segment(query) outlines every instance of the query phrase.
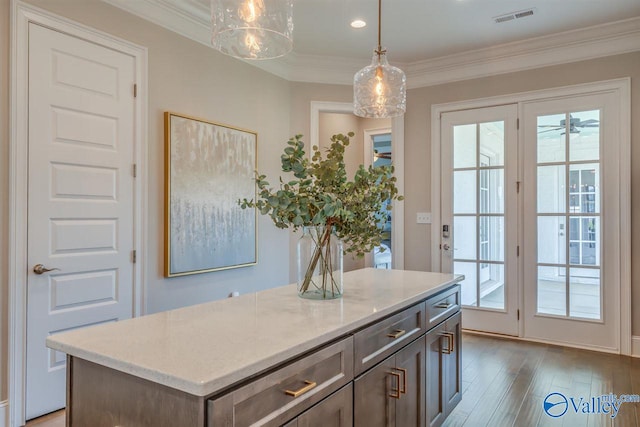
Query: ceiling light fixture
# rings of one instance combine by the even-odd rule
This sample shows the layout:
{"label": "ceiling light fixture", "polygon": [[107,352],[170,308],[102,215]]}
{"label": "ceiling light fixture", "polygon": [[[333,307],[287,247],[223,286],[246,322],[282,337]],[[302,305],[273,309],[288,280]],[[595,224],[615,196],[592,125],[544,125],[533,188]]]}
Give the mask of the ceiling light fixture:
{"label": "ceiling light fixture", "polygon": [[382,0],[378,0],[378,45],[374,53],[371,64],[357,72],[354,77],[354,114],[361,117],[372,118],[381,118],[400,116],[406,111],[406,78],[404,72],[399,68],[389,65],[386,58],[386,51],[381,46],[381,26]]}
{"label": "ceiling light fixture", "polygon": [[211,0],[212,40],[213,47],[223,53],[242,59],[269,59],[282,56],[290,52],[293,46],[293,0]]}
{"label": "ceiling light fixture", "polygon": [[350,23],[351,28],[358,29],[365,27],[367,25],[365,21],[358,19],[354,20]]}

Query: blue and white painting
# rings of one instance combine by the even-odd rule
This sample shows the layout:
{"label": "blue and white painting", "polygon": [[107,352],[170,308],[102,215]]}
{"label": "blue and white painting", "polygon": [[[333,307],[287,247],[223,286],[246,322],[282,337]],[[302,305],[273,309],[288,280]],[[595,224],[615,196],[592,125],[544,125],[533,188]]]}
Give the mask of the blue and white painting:
{"label": "blue and white painting", "polygon": [[190,274],[251,265],[256,263],[256,209],[241,209],[236,202],[241,198],[255,199],[256,193],[254,174],[256,167],[257,137],[255,133],[182,116],[167,112],[168,154],[171,158],[168,167],[168,221],[167,276]]}

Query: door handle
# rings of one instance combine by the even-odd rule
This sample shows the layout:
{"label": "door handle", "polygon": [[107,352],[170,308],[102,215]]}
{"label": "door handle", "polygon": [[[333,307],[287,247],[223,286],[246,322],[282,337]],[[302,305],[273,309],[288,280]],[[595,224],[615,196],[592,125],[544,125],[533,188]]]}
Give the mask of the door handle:
{"label": "door handle", "polygon": [[402,381],[402,386],[400,389],[400,393],[405,394],[406,394],[407,390],[407,369],[401,368],[397,368],[397,367],[393,369],[395,369],[401,372],[403,380]]}
{"label": "door handle", "polygon": [[398,329],[391,333],[386,334],[388,335],[386,336],[390,338],[396,339],[405,334],[406,332],[406,330],[405,330]]}
{"label": "door handle", "polygon": [[450,245],[445,243],[445,244],[442,245],[442,249],[445,251],[449,251],[451,249],[450,246]]}
{"label": "door handle", "polygon": [[43,275],[41,274],[49,272],[51,271],[60,270],[59,268],[53,268],[49,269],[47,268],[42,264],[36,264],[33,268],[33,272],[38,275]]}

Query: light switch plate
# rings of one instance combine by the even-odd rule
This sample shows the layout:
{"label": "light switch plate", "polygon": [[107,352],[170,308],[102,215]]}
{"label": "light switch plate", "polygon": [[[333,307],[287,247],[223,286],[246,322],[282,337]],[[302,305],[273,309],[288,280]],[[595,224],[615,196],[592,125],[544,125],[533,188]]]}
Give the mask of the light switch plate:
{"label": "light switch plate", "polygon": [[416,215],[416,223],[421,224],[431,224],[432,220],[431,219],[431,213],[422,212],[418,212]]}

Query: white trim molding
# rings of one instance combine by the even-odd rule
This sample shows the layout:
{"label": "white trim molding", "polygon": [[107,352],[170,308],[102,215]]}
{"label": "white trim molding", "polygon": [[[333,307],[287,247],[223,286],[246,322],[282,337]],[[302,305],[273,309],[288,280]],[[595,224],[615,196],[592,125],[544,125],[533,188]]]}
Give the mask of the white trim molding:
{"label": "white trim molding", "polygon": [[[479,99],[432,105],[431,114],[431,196],[432,230],[441,230],[441,182],[440,178],[441,168],[441,115],[446,112],[508,104],[522,104],[523,102],[595,93],[614,92],[618,94],[620,117],[620,175],[620,253],[624,255],[620,260],[620,286],[619,353],[625,355],[635,354],[637,343],[632,340],[631,281],[631,236],[629,232],[631,225],[631,163],[630,159],[631,139],[631,78],[622,78],[610,80],[513,94]],[[431,240],[431,259],[432,271],[441,271],[439,240],[437,236]],[[523,306],[522,289],[520,289],[521,300],[519,306]],[[523,335],[522,324],[520,334]]]}
{"label": "white trim molding", "polygon": [[631,356],[640,358],[640,336],[632,336],[632,349]]}
{"label": "white trim molding", "polygon": [[6,400],[0,402],[0,427],[5,427],[8,425],[9,421],[9,402]]}
{"label": "white trim molding", "polygon": [[[400,195],[404,195],[405,168],[404,155],[405,152],[404,147],[405,140],[404,125],[404,115],[391,119],[392,123],[391,129],[392,135],[392,149],[394,158],[393,163],[395,170],[396,184]],[[310,107],[310,146],[319,146],[319,118],[321,112],[332,113],[344,113],[353,114],[353,103],[335,102],[312,101]],[[404,201],[397,201],[393,203],[392,229],[397,238],[392,239],[392,264],[394,269],[404,269]]]}
{"label": "white trim molding", "polygon": [[27,237],[28,137],[28,29],[31,22],[131,55],[135,62],[135,78],[139,88],[135,110],[135,159],[139,173],[135,185],[134,217],[135,229],[135,249],[138,255],[134,270],[134,316],[145,314],[145,296],[146,234],[147,187],[148,183],[147,160],[148,152],[147,145],[147,48],[137,45],[16,0],[11,0],[11,38],[10,79],[11,83],[10,106],[9,185],[9,346],[9,399],[12,403],[8,407],[10,427],[22,426],[25,422],[25,388],[26,366],[25,362],[26,338],[26,306]]}
{"label": "white trim molding", "polygon": [[[525,40],[409,63],[393,63],[406,72],[408,88],[416,88],[567,63],[631,52],[640,50],[640,16],[619,21],[537,37]],[[112,5],[210,47],[211,43],[209,10],[200,3],[193,0],[102,0]],[[268,61],[245,61],[252,65],[290,81],[352,85],[354,73],[367,64],[370,58],[336,57],[300,54],[293,52],[283,57]]]}

